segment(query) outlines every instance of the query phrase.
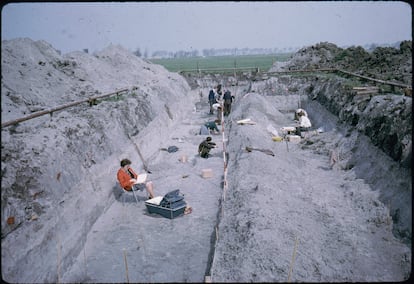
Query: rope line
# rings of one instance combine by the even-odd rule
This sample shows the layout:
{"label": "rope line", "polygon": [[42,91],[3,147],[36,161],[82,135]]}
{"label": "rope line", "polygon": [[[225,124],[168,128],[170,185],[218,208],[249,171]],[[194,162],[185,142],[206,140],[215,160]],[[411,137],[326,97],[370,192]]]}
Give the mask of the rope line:
{"label": "rope line", "polygon": [[[223,152],[223,188],[219,211],[217,223],[215,227],[214,251],[217,245],[219,237],[219,225],[221,220],[224,216],[224,202],[226,199],[226,195],[228,187],[227,172],[228,174],[228,163],[226,155],[226,130],[224,118],[224,108],[223,101],[220,101],[221,113],[221,125]],[[213,277],[211,274],[211,265],[210,270],[208,274],[210,274],[205,276],[205,282],[213,282]],[[214,263],[215,253],[213,253],[211,263]]]}

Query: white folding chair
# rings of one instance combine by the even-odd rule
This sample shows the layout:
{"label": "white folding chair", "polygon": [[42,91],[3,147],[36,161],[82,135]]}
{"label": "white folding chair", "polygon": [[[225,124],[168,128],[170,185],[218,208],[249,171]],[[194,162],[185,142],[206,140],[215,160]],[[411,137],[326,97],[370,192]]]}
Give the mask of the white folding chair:
{"label": "white folding chair", "polygon": [[[139,200],[136,194],[136,192],[140,191],[144,191],[147,192],[145,187],[144,185],[141,189],[128,191],[129,190],[126,190],[122,187],[121,186],[122,192],[122,199],[123,205],[125,202],[125,196],[131,195],[131,192],[134,197],[137,203],[139,203]],[[146,195],[147,199],[148,197],[148,192]]]}

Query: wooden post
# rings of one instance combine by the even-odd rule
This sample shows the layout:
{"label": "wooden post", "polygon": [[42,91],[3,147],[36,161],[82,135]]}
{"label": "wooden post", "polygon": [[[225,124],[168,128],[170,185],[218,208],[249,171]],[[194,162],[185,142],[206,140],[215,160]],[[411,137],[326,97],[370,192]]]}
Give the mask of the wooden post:
{"label": "wooden post", "polygon": [[148,166],[139,148],[137,144],[128,133],[126,133],[131,142],[133,143],[136,149],[138,154],[140,157],[143,164],[143,167],[146,172],[151,173],[151,172],[148,168]]}
{"label": "wooden post", "polygon": [[128,269],[127,258],[125,248],[123,248],[124,260],[126,271],[126,275],[127,283],[129,283]]}
{"label": "wooden post", "polygon": [[290,266],[288,277],[288,282],[290,282],[291,274],[292,271],[295,258],[296,252],[297,247],[298,239],[299,238],[295,237],[296,240],[295,241],[294,252],[293,250],[292,260]]}
{"label": "wooden post", "polygon": [[57,283],[61,283],[60,275],[61,265],[61,244],[60,237],[58,234],[58,238],[57,245],[58,245],[57,250],[58,254],[57,257]]}

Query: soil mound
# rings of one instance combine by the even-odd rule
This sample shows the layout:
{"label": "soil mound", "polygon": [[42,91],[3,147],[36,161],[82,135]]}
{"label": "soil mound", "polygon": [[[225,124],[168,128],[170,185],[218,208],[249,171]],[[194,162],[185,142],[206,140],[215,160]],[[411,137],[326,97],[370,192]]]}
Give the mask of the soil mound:
{"label": "soil mound", "polygon": [[277,64],[268,71],[298,70],[307,69],[330,68],[337,68],[382,80],[391,81],[412,85],[412,41],[401,41],[399,48],[387,47],[376,47],[373,51],[369,52],[359,46],[354,46],[343,49],[331,43],[323,42],[308,47],[304,47],[294,54],[288,62],[283,64]]}

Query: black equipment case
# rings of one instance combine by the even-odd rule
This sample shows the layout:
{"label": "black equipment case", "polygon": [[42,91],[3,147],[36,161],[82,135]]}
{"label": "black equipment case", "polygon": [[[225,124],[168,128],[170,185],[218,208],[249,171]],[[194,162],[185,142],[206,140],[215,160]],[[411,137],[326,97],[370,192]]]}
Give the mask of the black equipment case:
{"label": "black equipment case", "polygon": [[180,194],[179,189],[171,191],[162,197],[156,197],[145,202],[148,212],[152,214],[153,213],[159,214],[166,218],[172,219],[179,216],[183,214],[187,205],[182,194]]}

